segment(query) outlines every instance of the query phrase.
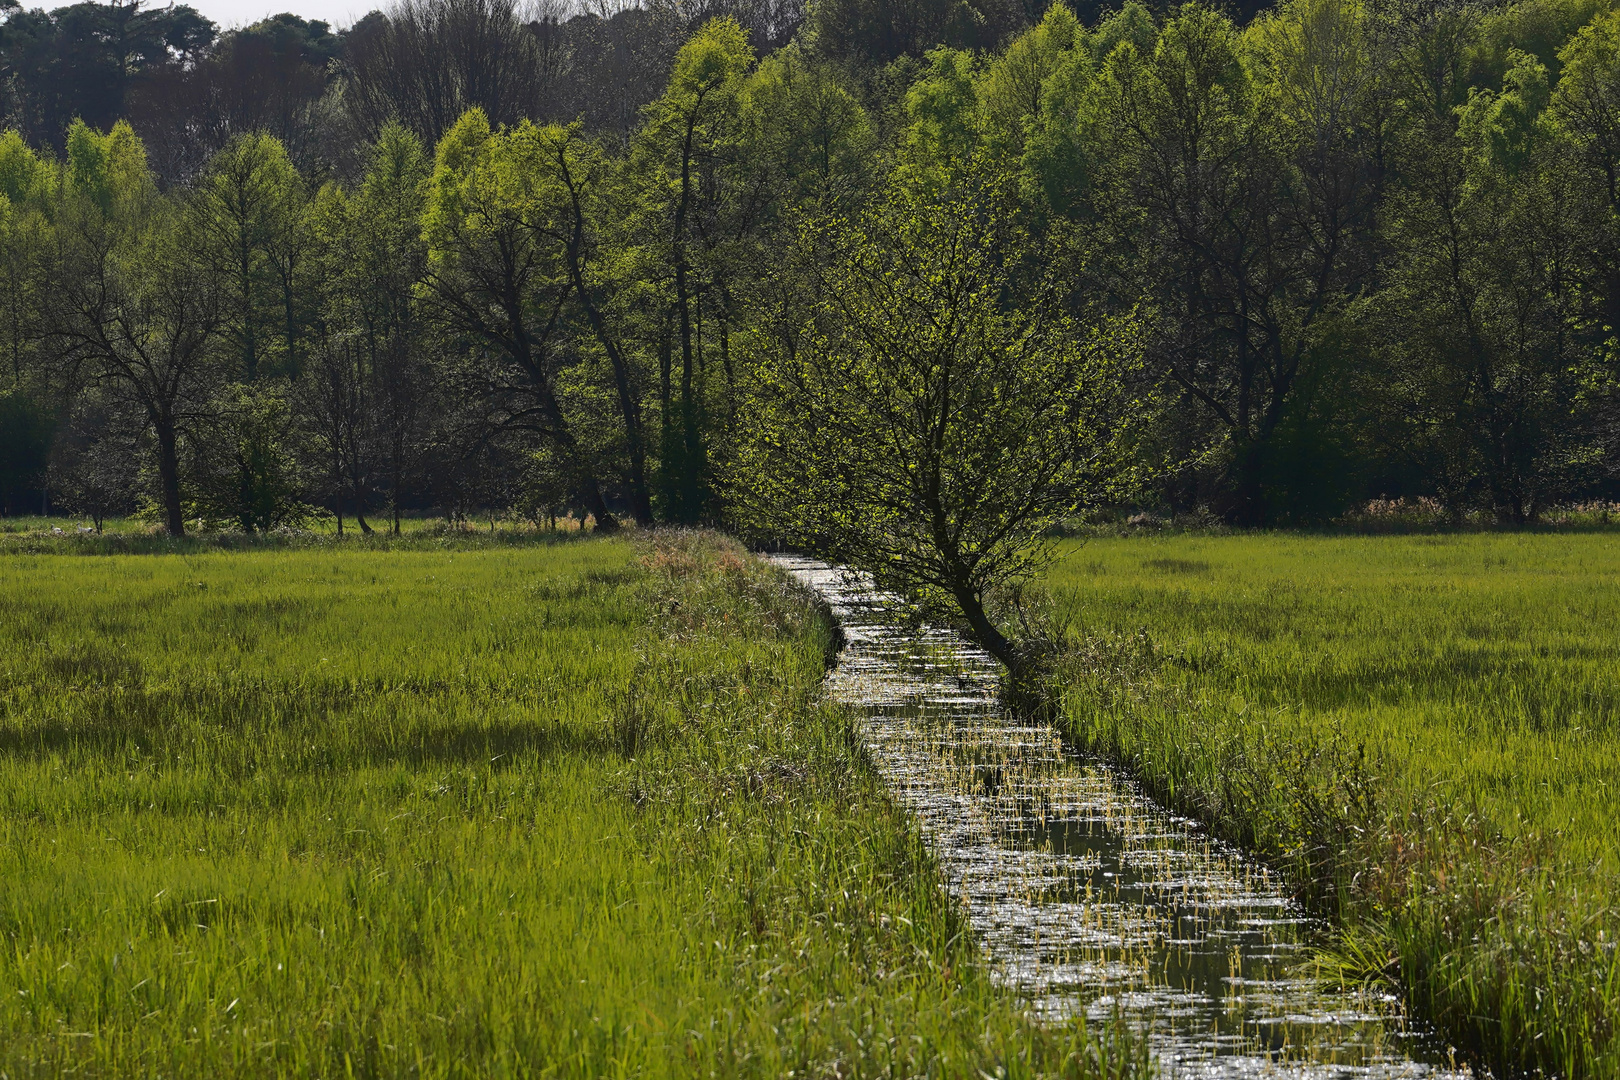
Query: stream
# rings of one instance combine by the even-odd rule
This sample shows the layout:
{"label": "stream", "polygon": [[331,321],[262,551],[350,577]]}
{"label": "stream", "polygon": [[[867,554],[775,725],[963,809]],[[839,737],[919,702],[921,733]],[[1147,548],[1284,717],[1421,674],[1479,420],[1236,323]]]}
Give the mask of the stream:
{"label": "stream", "polygon": [[824,599],[841,622],[847,642],[826,683],[830,698],[861,710],[865,748],[901,805],[912,814],[984,949],[994,977],[1023,996],[1039,1015],[1058,1019],[1079,1014],[1105,1026],[1117,1018],[1145,1036],[1164,1076],[1227,1078],[1270,1076],[1309,1078],[1468,1077],[1467,1069],[1447,1063],[1446,1046],[1404,1015],[1394,995],[1328,990],[1298,972],[1320,927],[1299,908],[1276,873],[1149,799],[1118,770],[1066,747],[1053,727],[1020,722],[998,705],[999,664],[951,631],[910,628],[891,602],[859,576],[805,557],[769,556]]}

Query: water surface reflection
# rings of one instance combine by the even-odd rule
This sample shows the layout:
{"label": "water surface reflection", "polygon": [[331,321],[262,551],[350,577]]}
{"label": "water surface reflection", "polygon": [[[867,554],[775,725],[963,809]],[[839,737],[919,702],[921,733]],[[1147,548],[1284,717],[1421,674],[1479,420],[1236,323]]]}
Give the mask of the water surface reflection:
{"label": "water surface reflection", "polygon": [[1403,1017],[1394,998],[1326,991],[1294,970],[1306,955],[1311,924],[1274,874],[1236,849],[1208,837],[1196,823],[1163,810],[1116,770],[1066,749],[1053,728],[1014,721],[996,705],[999,668],[987,655],[945,630],[909,630],[890,604],[858,577],[807,558],[774,555],[773,559],[828,600],[843,625],[848,642],[828,680],[828,694],[863,711],[867,749],[902,804],[914,814],[1000,978],[1025,993],[1041,1013],[1106,1020],[1118,1013],[1147,1035],[1162,1069],[1170,1076],[1413,1077],[1467,1076],[1444,1064],[1436,1044]]}

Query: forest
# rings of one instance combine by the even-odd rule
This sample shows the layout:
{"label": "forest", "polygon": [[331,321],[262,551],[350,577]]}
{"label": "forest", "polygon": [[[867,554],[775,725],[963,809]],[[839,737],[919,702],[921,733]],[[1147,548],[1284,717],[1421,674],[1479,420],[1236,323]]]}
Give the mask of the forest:
{"label": "forest", "polygon": [[335,517],[337,529],[398,529],[402,513],[699,524],[778,529],[783,506],[824,514],[886,463],[861,437],[924,399],[977,418],[943,454],[1014,463],[1041,484],[984,496],[1035,509],[1128,508],[1250,525],[1328,522],[1380,500],[1412,500],[1456,519],[1532,523],[1550,509],[1614,499],[1620,272],[1620,16],[1603,0],[1289,0],[1261,11],[1205,5],[1017,8],[983,0],[770,0],[578,10],[497,0],[405,0],[341,29],[287,15],[223,33],[190,8],[86,3],[45,12],[10,5],[0,23],[0,503],[7,514],[136,515],[166,529],[272,530]]}

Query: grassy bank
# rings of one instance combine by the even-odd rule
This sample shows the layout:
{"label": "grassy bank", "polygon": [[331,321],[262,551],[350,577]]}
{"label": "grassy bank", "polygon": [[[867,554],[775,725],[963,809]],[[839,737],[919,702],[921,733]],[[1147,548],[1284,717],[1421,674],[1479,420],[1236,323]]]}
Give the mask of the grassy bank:
{"label": "grassy bank", "polygon": [[722,542],[680,537],[641,547],[619,539],[377,551],[362,545],[100,556],[12,553],[0,559],[0,1075],[189,1076],[865,1075],[1125,1075],[1141,1065],[1074,1030],[1037,1028],[990,986],[926,855],[853,746],[846,715],[815,703],[830,629],[801,593]]}
{"label": "grassy bank", "polygon": [[1076,739],[1127,762],[1153,790],[1287,868],[1316,901],[1343,914],[1345,932],[1325,966],[1334,978],[1396,980],[1419,1007],[1490,1062],[1578,1076],[1620,1076],[1620,912],[1620,545],[1611,535],[1541,533],[1395,537],[1195,536],[1067,541],[1047,579],[1048,615],[1068,646],[1060,680],[1065,721]]}

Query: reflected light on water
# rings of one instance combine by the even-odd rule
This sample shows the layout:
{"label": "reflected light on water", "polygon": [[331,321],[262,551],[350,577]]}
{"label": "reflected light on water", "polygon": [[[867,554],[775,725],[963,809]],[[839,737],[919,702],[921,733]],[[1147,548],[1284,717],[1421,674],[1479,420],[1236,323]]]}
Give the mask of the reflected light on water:
{"label": "reflected light on water", "polygon": [[911,628],[864,578],[808,558],[770,557],[829,603],[843,627],[847,643],[826,683],[830,698],[860,709],[867,752],[901,804],[914,815],[954,894],[962,901],[996,978],[1026,997],[1037,1014],[1057,1018],[1079,1013],[1104,1024],[1117,1016],[1147,1036],[1162,1071],[1172,1077],[1467,1077],[1467,1070],[1446,1063],[1445,1046],[1405,1016],[1393,995],[1327,989],[1301,972],[1315,927],[1273,872],[1148,799],[1119,771],[1065,747],[1055,729],[1011,718],[998,706],[999,665],[947,630]]}

